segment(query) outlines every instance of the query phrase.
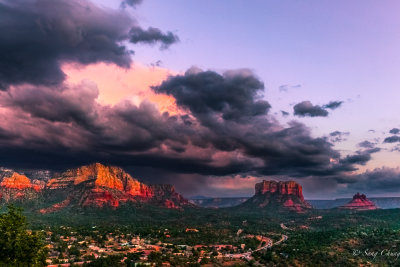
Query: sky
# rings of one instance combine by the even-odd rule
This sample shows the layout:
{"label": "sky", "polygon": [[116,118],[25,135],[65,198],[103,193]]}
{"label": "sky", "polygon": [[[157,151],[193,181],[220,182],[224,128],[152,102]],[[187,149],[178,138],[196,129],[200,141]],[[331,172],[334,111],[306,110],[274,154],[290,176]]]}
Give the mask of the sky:
{"label": "sky", "polygon": [[8,168],[61,170],[95,162],[121,166],[142,181],[149,183],[171,183],[186,196],[252,196],[255,184],[263,179],[294,180],[303,185],[304,195],[309,199],[348,197],[358,192],[373,196],[400,196],[400,126],[399,115],[400,53],[400,18],[396,12],[400,4],[396,1],[316,1],[172,0],[168,1],[142,0],[109,1],[103,0],[0,0],[0,103],[0,165]]}

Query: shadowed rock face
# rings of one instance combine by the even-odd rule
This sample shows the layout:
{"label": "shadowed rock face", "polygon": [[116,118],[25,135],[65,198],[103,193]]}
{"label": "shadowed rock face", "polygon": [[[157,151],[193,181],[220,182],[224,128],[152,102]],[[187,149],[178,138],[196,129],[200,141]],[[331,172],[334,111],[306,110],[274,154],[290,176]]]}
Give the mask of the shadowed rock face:
{"label": "shadowed rock face", "polygon": [[304,200],[304,197],[302,193],[302,186],[293,181],[282,181],[278,182],[274,181],[263,181],[255,185],[255,195],[244,203],[238,207],[257,209],[267,209],[279,211],[287,211],[304,212],[312,208],[310,204]]}
{"label": "shadowed rock face", "polygon": [[377,207],[373,202],[368,199],[367,198],[365,194],[362,194],[358,193],[354,195],[352,200],[348,203],[345,205],[338,207],[342,209],[362,210],[373,210],[377,209]]}
{"label": "shadowed rock face", "polygon": [[183,196],[176,192],[174,186],[173,186],[169,184],[158,184],[156,185],[151,185],[150,188],[153,193],[153,199],[152,201],[169,208],[175,208],[173,209],[179,208],[183,205],[191,205],[188,200],[183,197]]}

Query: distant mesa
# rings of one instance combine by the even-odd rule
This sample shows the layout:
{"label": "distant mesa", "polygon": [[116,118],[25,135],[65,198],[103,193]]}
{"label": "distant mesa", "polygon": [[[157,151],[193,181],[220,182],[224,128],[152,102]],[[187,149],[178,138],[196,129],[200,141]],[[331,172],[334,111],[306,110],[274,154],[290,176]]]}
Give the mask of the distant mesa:
{"label": "distant mesa", "polygon": [[254,209],[263,209],[281,211],[292,211],[302,213],[312,209],[312,207],[304,198],[301,185],[293,181],[269,181],[263,180],[262,182],[255,185],[255,195],[242,204],[237,207],[243,208]]}
{"label": "distant mesa", "polygon": [[377,209],[377,207],[373,202],[368,199],[367,198],[365,194],[362,194],[358,193],[354,195],[352,200],[346,204],[339,207],[341,209],[360,210],[373,210]]}

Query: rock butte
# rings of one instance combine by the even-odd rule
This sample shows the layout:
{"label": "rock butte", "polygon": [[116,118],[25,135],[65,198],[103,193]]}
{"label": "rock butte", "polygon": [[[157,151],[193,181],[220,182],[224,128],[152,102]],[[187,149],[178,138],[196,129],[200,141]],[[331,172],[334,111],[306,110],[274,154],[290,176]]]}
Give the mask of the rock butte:
{"label": "rock butte", "polygon": [[282,181],[278,182],[274,181],[268,181],[264,180],[260,183],[255,184],[255,194],[264,194],[268,192],[273,193],[277,193],[281,195],[293,195],[304,201],[304,199],[301,185],[300,185],[293,181]]}
{"label": "rock butte", "polygon": [[279,210],[286,210],[298,212],[304,212],[312,208],[310,204],[304,200],[304,198],[301,185],[293,181],[267,181],[263,180],[262,182],[255,185],[255,195],[251,198],[239,206],[245,207],[264,208],[273,208]]}
{"label": "rock butte", "polygon": [[367,198],[365,194],[362,194],[358,193],[354,195],[352,200],[348,203],[344,205],[339,207],[339,208],[343,209],[362,210],[373,210],[377,209],[377,207],[373,202],[368,199]]}

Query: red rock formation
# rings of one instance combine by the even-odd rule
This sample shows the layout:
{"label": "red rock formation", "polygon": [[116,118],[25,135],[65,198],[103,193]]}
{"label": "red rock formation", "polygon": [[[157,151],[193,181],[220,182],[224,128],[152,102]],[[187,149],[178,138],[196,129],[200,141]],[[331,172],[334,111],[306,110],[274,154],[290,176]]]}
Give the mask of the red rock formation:
{"label": "red rock formation", "polygon": [[81,167],[76,169],[72,169],[62,173],[60,177],[52,179],[47,183],[47,188],[52,189],[66,188],[76,186],[84,183],[88,185],[88,187],[97,187],[114,189],[120,191],[122,191],[131,196],[136,196],[146,198],[152,197],[152,192],[148,186],[131,177],[128,173],[124,172],[121,168],[112,166],[106,166],[99,163],[89,165]]}
{"label": "red rock formation", "polygon": [[33,186],[30,181],[29,178],[24,175],[19,174],[15,172],[14,172],[11,177],[5,177],[1,183],[0,184],[1,187],[12,189],[18,189],[20,190],[28,188],[32,188]]}
{"label": "red rock formation", "polygon": [[46,183],[44,181],[38,180],[33,180],[32,184],[32,188],[36,191],[38,192],[43,190],[45,187]]}
{"label": "red rock formation", "polygon": [[57,189],[64,189],[69,187],[73,185],[75,177],[71,176],[73,177],[63,177],[53,178],[48,181],[46,185],[46,189],[54,190]]}
{"label": "red rock formation", "polygon": [[255,195],[251,198],[238,207],[255,208],[266,208],[278,211],[281,210],[288,210],[298,212],[304,212],[307,210],[312,208],[310,204],[304,200],[304,197],[302,193],[302,186],[293,181],[282,181],[278,182],[274,181],[263,181],[255,185]]}
{"label": "red rock formation", "polygon": [[180,209],[184,206],[188,206],[192,205],[182,196],[176,192],[173,186],[169,185],[154,185],[150,186],[140,182],[118,167],[110,166],[106,166],[99,163],[95,163],[66,171],[49,180],[46,184],[42,181],[38,180],[30,181],[26,176],[15,173],[10,173],[0,184],[0,200],[7,201],[25,199],[39,199],[39,191],[42,200],[52,203],[58,203],[47,208],[40,210],[41,213],[54,212],[69,206],[76,206],[85,207],[89,206],[102,207],[107,206],[117,208],[123,203],[127,202],[152,204],[169,208]]}
{"label": "red rock formation", "polygon": [[288,181],[284,182],[282,181],[278,182],[274,181],[267,181],[263,180],[261,183],[257,183],[255,186],[255,194],[264,194],[267,192],[273,193],[277,192],[278,194],[285,195],[294,195],[301,199],[301,200],[305,200],[304,199],[302,192],[302,186],[293,181]]}
{"label": "red rock formation", "polygon": [[9,173],[8,177],[4,177],[0,185],[0,191],[1,199],[7,202],[15,200],[34,200],[38,198],[38,193],[42,191],[42,186],[40,181],[35,181],[33,184],[30,179],[24,175],[14,172],[12,173]]}
{"label": "red rock formation", "polygon": [[83,206],[94,206],[98,207],[109,206],[115,208],[119,206],[120,200],[126,200],[126,198],[122,199],[108,191],[100,188],[95,188],[88,192],[87,196],[81,199],[81,201],[80,205]]}
{"label": "red rock formation", "polygon": [[62,209],[66,207],[70,204],[71,200],[69,198],[59,203],[55,204],[48,208],[40,209],[39,212],[43,214],[48,213],[54,212]]}
{"label": "red rock formation", "polygon": [[342,209],[361,210],[373,210],[377,209],[376,205],[366,197],[366,195],[358,193],[354,195],[352,200],[350,202],[345,205],[338,207]]}
{"label": "red rock formation", "polygon": [[155,203],[157,203],[168,208],[181,209],[183,204],[184,205],[191,205],[188,200],[183,197],[183,196],[176,192],[174,186],[173,186],[169,184],[161,184],[156,185],[151,185],[150,187],[153,193],[153,197],[151,201]]}
{"label": "red rock formation", "polygon": [[149,186],[139,181],[118,167],[110,166],[106,166],[99,163],[89,165],[66,171],[56,178],[52,179],[47,183],[46,188],[55,191],[59,190],[68,191],[67,195],[76,203],[80,206],[95,206],[99,207],[108,206],[116,208],[122,203],[129,202],[139,202],[153,204],[170,208],[180,208],[184,205],[190,205],[188,201],[175,191],[172,185],[155,185]]}

